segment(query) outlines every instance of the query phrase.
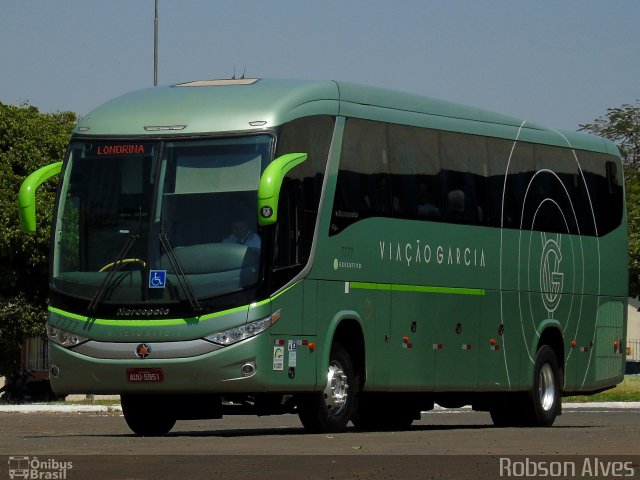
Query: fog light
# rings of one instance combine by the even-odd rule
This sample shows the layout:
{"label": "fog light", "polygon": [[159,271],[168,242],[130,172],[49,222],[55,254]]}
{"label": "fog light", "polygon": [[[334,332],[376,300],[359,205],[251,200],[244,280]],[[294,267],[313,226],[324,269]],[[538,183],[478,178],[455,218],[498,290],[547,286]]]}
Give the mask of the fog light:
{"label": "fog light", "polygon": [[243,365],[241,369],[243,375],[248,377],[249,376],[253,375],[255,372],[256,367],[254,362],[248,362]]}
{"label": "fog light", "polygon": [[56,378],[58,377],[60,372],[59,368],[55,365],[52,365],[50,369],[50,374],[51,376]]}

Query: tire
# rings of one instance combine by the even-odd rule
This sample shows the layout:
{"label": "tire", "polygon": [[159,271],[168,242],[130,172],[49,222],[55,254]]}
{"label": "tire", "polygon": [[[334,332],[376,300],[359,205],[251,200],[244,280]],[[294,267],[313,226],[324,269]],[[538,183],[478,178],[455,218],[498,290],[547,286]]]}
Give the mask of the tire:
{"label": "tire", "polygon": [[538,351],[534,368],[534,382],[532,391],[529,393],[528,402],[529,417],[527,422],[529,426],[540,427],[548,427],[552,426],[558,413],[561,408],[561,376],[556,355],[551,347],[544,345]]}
{"label": "tire", "polygon": [[419,408],[413,408],[401,401],[401,398],[390,394],[381,396],[371,395],[360,395],[359,397],[357,409],[352,419],[353,424],[360,430],[369,431],[397,431],[408,430],[416,417],[420,418],[420,412]]}
{"label": "tire", "polygon": [[160,397],[137,395],[121,395],[121,404],[126,423],[135,434],[142,436],[163,436],[170,432],[176,422],[176,418],[166,411],[167,405],[163,405]]}
{"label": "tire", "polygon": [[508,401],[499,403],[490,410],[491,418],[496,427],[516,427],[520,426],[533,427],[551,427],[561,409],[561,375],[556,356],[552,348],[544,344],[537,352],[534,368],[533,388],[530,392],[511,394]]}
{"label": "tire", "polygon": [[350,357],[347,351],[338,343],[334,343],[331,350],[327,374],[327,383],[323,391],[298,397],[297,404],[299,417],[305,429],[311,433],[332,433],[344,431],[355,410],[356,398],[359,387],[359,382]]}

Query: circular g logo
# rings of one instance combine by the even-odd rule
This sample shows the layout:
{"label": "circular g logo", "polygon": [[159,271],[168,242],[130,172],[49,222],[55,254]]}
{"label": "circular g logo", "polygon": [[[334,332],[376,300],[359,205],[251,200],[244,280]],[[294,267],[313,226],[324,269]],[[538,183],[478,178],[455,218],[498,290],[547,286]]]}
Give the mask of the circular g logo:
{"label": "circular g logo", "polygon": [[560,265],[562,260],[561,243],[561,235],[555,235],[541,234],[543,246],[540,268],[540,286],[542,294],[542,300],[550,316],[552,316],[560,303],[563,287],[564,275],[560,270]]}

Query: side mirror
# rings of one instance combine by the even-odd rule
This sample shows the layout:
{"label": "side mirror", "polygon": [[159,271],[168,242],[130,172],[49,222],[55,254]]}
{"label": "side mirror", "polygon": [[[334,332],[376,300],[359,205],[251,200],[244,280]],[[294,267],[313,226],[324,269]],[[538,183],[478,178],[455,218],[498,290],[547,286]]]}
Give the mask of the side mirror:
{"label": "side mirror", "polygon": [[307,153],[289,153],[281,156],[272,161],[266,168],[261,177],[258,190],[258,220],[260,226],[266,226],[274,224],[277,220],[279,196],[283,180],[288,171],[305,161],[307,158]]}
{"label": "side mirror", "polygon": [[35,198],[37,188],[48,179],[53,176],[59,174],[62,168],[62,162],[57,162],[38,169],[27,177],[22,184],[20,189],[18,198],[21,227],[24,232],[30,233],[34,233],[36,229]]}

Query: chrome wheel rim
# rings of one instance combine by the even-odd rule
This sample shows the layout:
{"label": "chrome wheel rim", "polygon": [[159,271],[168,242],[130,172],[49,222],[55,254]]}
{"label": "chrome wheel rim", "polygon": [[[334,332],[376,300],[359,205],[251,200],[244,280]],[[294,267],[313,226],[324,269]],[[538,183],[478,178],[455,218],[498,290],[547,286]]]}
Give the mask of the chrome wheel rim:
{"label": "chrome wheel rim", "polygon": [[539,375],[538,393],[541,406],[546,411],[550,411],[555,402],[555,384],[553,371],[551,367],[548,363],[545,363],[541,369]]}
{"label": "chrome wheel rim", "polygon": [[324,391],[324,395],[329,415],[337,416],[347,403],[349,392],[348,378],[340,365],[336,362],[332,362],[329,366],[327,377],[327,384]]}

